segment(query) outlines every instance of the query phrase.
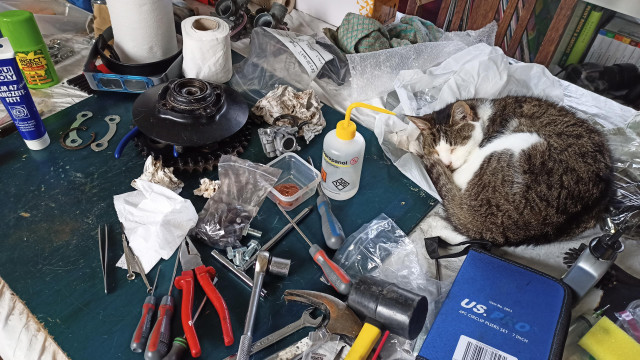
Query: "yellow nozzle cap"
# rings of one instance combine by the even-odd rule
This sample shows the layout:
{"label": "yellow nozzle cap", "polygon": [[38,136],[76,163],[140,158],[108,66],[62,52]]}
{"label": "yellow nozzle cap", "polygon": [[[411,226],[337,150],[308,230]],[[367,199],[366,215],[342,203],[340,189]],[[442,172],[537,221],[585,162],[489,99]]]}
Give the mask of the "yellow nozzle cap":
{"label": "yellow nozzle cap", "polygon": [[342,120],[337,123],[336,129],[336,135],[339,139],[346,140],[352,140],[355,136],[357,127],[355,123],[351,121],[346,120]]}
{"label": "yellow nozzle cap", "polygon": [[350,120],[351,111],[356,107],[360,107],[392,115],[396,115],[396,114],[386,109],[374,106],[364,103],[357,102],[351,104],[348,108],[345,114],[345,119],[338,122],[336,129],[336,133],[337,137],[343,140],[351,140],[355,137],[356,129],[356,124]]}

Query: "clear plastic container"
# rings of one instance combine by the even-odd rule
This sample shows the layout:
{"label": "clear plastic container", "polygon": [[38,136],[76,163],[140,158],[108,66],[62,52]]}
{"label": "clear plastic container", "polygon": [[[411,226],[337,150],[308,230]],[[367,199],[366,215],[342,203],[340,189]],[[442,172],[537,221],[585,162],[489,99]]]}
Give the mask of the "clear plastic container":
{"label": "clear plastic container", "polygon": [[[266,165],[282,170],[280,177],[267,196],[273,201],[282,206],[282,208],[288,211],[293,209],[310,197],[316,191],[316,187],[320,180],[320,173],[297,155],[289,152],[282,155]],[[288,196],[279,192],[276,188],[285,184],[293,184],[300,190]]]}

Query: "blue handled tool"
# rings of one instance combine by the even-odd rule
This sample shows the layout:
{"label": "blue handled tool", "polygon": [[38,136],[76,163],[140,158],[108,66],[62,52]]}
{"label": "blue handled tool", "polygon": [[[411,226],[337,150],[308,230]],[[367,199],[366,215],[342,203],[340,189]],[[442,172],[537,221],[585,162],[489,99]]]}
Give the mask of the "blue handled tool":
{"label": "blue handled tool", "polygon": [[[318,193],[317,206],[321,216],[322,225],[321,226],[323,235],[326,243],[329,248],[336,250],[340,248],[344,242],[345,236],[341,225],[331,210],[331,205],[329,200],[322,190],[320,184],[318,184],[317,189]],[[310,156],[308,160],[313,168],[313,163]]]}

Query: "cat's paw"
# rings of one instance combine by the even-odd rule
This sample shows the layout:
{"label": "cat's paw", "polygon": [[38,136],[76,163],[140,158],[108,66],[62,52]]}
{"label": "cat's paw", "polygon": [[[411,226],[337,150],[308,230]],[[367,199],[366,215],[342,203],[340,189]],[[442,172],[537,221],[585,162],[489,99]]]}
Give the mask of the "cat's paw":
{"label": "cat's paw", "polygon": [[450,244],[455,245],[470,239],[456,231],[453,227],[446,219],[439,215],[431,215],[421,222],[420,226],[425,238],[432,237],[438,237]]}

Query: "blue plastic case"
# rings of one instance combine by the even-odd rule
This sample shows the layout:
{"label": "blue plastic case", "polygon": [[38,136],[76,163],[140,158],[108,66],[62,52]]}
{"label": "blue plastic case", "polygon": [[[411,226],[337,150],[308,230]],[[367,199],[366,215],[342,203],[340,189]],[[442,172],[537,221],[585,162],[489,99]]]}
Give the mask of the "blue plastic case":
{"label": "blue plastic case", "polygon": [[485,252],[471,250],[465,260],[421,349],[417,358],[428,360],[526,360],[561,359],[570,319],[571,295],[569,288],[559,280],[538,271]]}

